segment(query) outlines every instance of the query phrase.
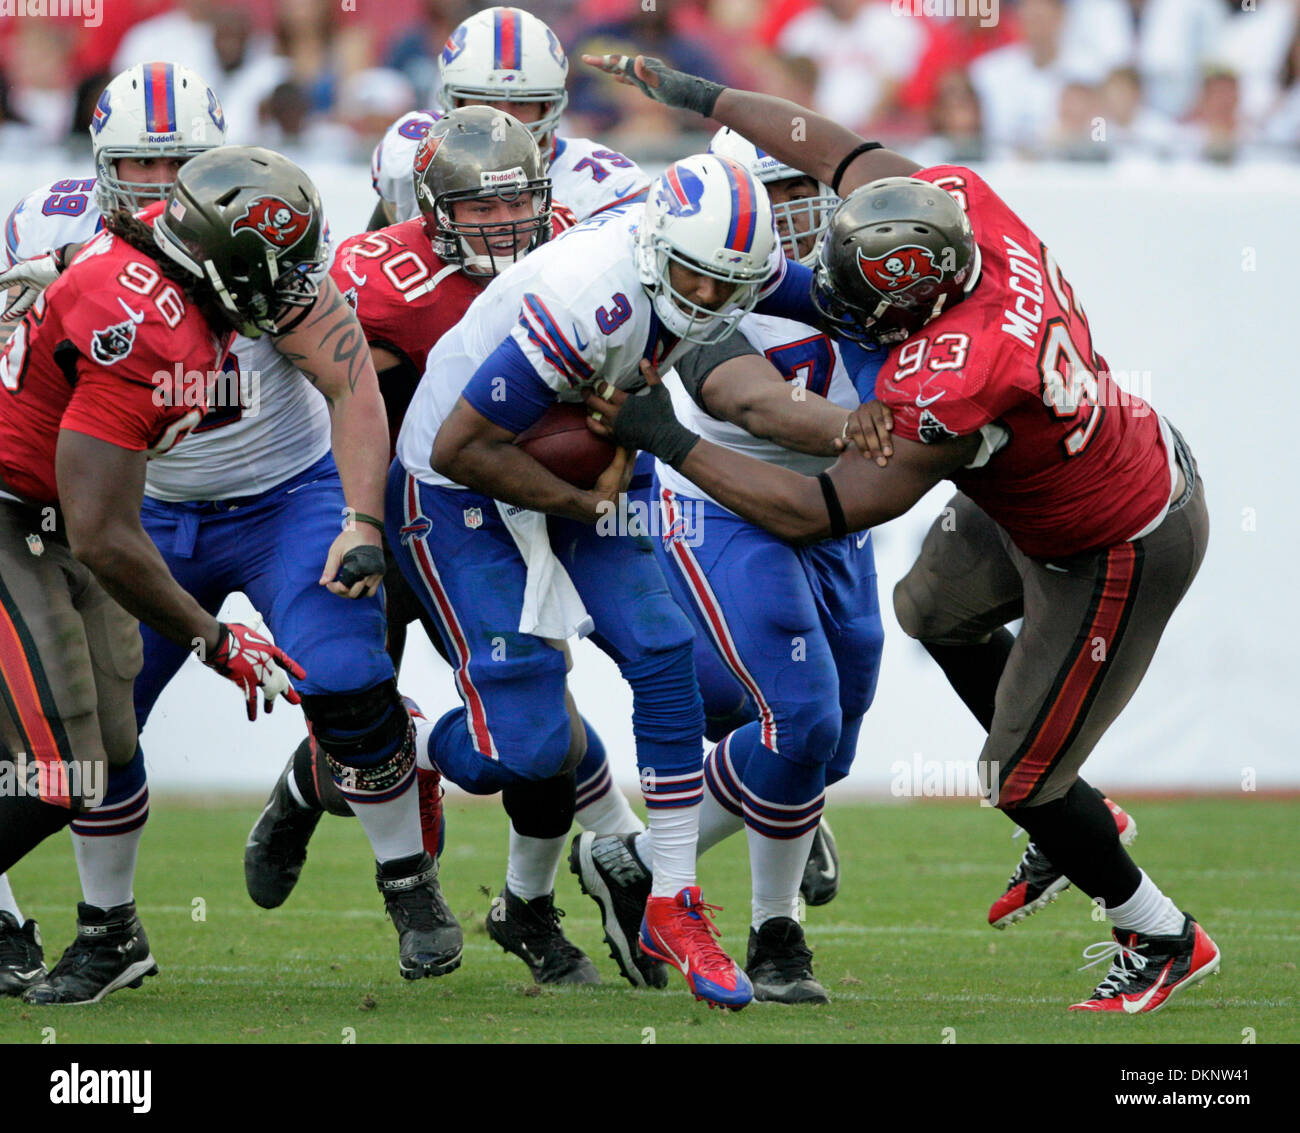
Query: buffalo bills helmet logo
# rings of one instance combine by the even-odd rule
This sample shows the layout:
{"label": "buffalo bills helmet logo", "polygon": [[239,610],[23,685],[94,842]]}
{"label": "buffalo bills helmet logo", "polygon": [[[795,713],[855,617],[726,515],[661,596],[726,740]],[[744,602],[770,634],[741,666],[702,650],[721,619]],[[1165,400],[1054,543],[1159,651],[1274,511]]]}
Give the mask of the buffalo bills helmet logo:
{"label": "buffalo bills helmet logo", "polygon": [[548,49],[552,57],[559,66],[567,68],[567,60],[562,46],[553,31],[549,27],[545,29]]}
{"label": "buffalo bills helmet logo", "polygon": [[232,235],[245,228],[252,230],[268,244],[281,249],[290,248],[302,238],[311,222],[311,213],[296,210],[281,198],[274,196],[262,196],[254,199],[248,204],[244,212],[231,226]]}
{"label": "buffalo bills helmet logo", "polygon": [[905,245],[894,249],[876,259],[864,255],[861,250],[856,251],[858,266],[868,284],[880,292],[890,295],[895,295],[906,291],[924,280],[931,279],[942,282],[944,274],[929,250],[917,245]]}
{"label": "buffalo bills helmet logo", "polygon": [[413,168],[415,175],[423,174],[428,168],[442,140],[441,136],[431,136],[426,135],[418,148],[413,161]]}
{"label": "buffalo bills helmet logo", "polygon": [[226,126],[223,111],[215,92],[209,87],[207,93],[207,109],[209,116],[218,130],[224,133]]}
{"label": "buffalo bills helmet logo", "polygon": [[467,28],[463,25],[458,27],[452,32],[443,47],[440,58],[442,64],[446,65],[452,62],[463,52],[466,42]]}
{"label": "buffalo bills helmet logo", "polygon": [[105,89],[100,96],[93,112],[92,129],[97,136],[101,132],[111,113],[110,96],[109,90]]}
{"label": "buffalo bills helmet logo", "polygon": [[703,181],[694,173],[677,165],[671,165],[657,181],[656,201],[660,204],[673,216],[693,216],[700,211],[704,190]]}

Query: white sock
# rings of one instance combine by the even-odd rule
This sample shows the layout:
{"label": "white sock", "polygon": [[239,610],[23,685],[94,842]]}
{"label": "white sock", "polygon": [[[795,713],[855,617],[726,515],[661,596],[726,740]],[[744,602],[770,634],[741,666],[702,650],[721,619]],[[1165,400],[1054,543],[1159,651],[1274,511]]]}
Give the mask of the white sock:
{"label": "white sock", "polygon": [[133,902],[133,882],[140,840],[145,828],[141,827],[119,834],[85,836],[72,833],[71,837],[84,900],[87,904],[106,909]]}
{"label": "white sock", "polygon": [[[652,897],[673,897],[684,888],[694,885],[696,880],[695,866],[697,850],[700,806],[696,805],[666,809],[651,808],[649,812],[649,839],[653,872]],[[638,838],[638,851],[642,847]]]}
{"label": "white sock", "polygon": [[400,795],[383,802],[375,803],[360,802],[354,797],[348,799],[369,840],[376,860],[381,863],[422,853],[423,846],[413,768],[405,788]]}
{"label": "white sock", "polygon": [[555,838],[540,838],[521,835],[511,827],[506,879],[507,888],[519,898],[528,901],[554,892],[556,876],[566,841],[566,835]]}
{"label": "white sock", "polygon": [[700,810],[698,852],[701,855],[728,837],[736,833],[744,827],[743,816],[735,814],[719,803],[706,776],[704,795]]}
{"label": "white sock", "polygon": [[5,911],[11,913],[17,921],[20,927],[25,923],[21,911],[11,888],[7,874],[0,874],[0,911]]}
{"label": "white sock", "polygon": [[746,831],[751,863],[752,893],[752,927],[758,929],[766,921],[775,917],[786,917],[798,920],[799,889],[816,828],[795,839],[783,839],[768,837],[748,827]]}
{"label": "white sock", "polygon": [[416,766],[427,771],[436,770],[429,754],[430,745],[434,728],[434,722],[412,718],[415,728]]}
{"label": "white sock", "polygon": [[600,835],[640,833],[646,829],[645,825],[635,813],[625,795],[616,787],[612,787],[599,798],[575,812],[575,819],[582,828]]}
{"label": "white sock", "polygon": [[1135,893],[1130,899],[1107,912],[1115,927],[1124,931],[1135,932],[1147,935],[1169,936],[1181,933],[1184,923],[1184,914],[1156,885],[1145,872],[1141,871],[1142,879]]}

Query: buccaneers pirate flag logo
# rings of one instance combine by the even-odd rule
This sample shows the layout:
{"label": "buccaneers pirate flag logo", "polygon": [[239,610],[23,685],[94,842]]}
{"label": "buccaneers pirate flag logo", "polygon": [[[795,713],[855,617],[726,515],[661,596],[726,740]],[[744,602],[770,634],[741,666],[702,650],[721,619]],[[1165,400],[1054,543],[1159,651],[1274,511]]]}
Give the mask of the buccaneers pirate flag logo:
{"label": "buccaneers pirate flag logo", "polygon": [[858,266],[868,284],[881,293],[892,297],[904,292],[925,280],[943,281],[944,273],[929,249],[917,245],[905,245],[896,248],[877,258],[866,257],[859,249],[857,255]]}
{"label": "buccaneers pirate flag logo", "polygon": [[310,213],[296,210],[281,198],[274,196],[261,196],[253,199],[247,206],[244,213],[230,226],[232,235],[245,228],[252,230],[268,244],[281,249],[290,248],[302,238],[311,222]]}

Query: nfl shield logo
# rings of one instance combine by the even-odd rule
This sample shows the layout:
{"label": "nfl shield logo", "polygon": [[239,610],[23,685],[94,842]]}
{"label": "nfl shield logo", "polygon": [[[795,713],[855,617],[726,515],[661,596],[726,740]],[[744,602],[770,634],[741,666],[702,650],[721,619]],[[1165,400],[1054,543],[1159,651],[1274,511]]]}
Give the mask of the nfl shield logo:
{"label": "nfl shield logo", "polygon": [[464,509],[463,513],[465,526],[470,529],[476,529],[481,527],[483,520],[482,509],[477,507]]}

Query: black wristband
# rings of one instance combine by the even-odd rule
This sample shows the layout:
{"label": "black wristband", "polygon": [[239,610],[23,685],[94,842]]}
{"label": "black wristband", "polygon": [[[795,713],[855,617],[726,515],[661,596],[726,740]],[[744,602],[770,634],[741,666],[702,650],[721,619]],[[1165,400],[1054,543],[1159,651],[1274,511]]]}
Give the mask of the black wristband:
{"label": "black wristband", "polygon": [[345,506],[343,510],[344,530],[348,530],[357,523],[365,523],[377,529],[381,534],[385,533],[383,521]]}
{"label": "black wristband", "polygon": [[614,426],[615,440],[625,447],[648,451],[672,467],[678,467],[686,458],[701,438],[681,424],[674,414],[668,390],[661,385],[646,387],[626,398],[620,407]]}
{"label": "black wristband", "polygon": [[837,167],[830,183],[831,188],[836,195],[840,195],[839,185],[848,166],[860,155],[871,150],[883,148],[882,144],[874,141],[862,143],[849,152],[841,161]]}
{"label": "black wristband", "polygon": [[828,514],[831,530],[831,537],[840,538],[848,533],[847,523],[834,485],[829,476],[826,472],[821,472],[817,478],[821,488]]}

